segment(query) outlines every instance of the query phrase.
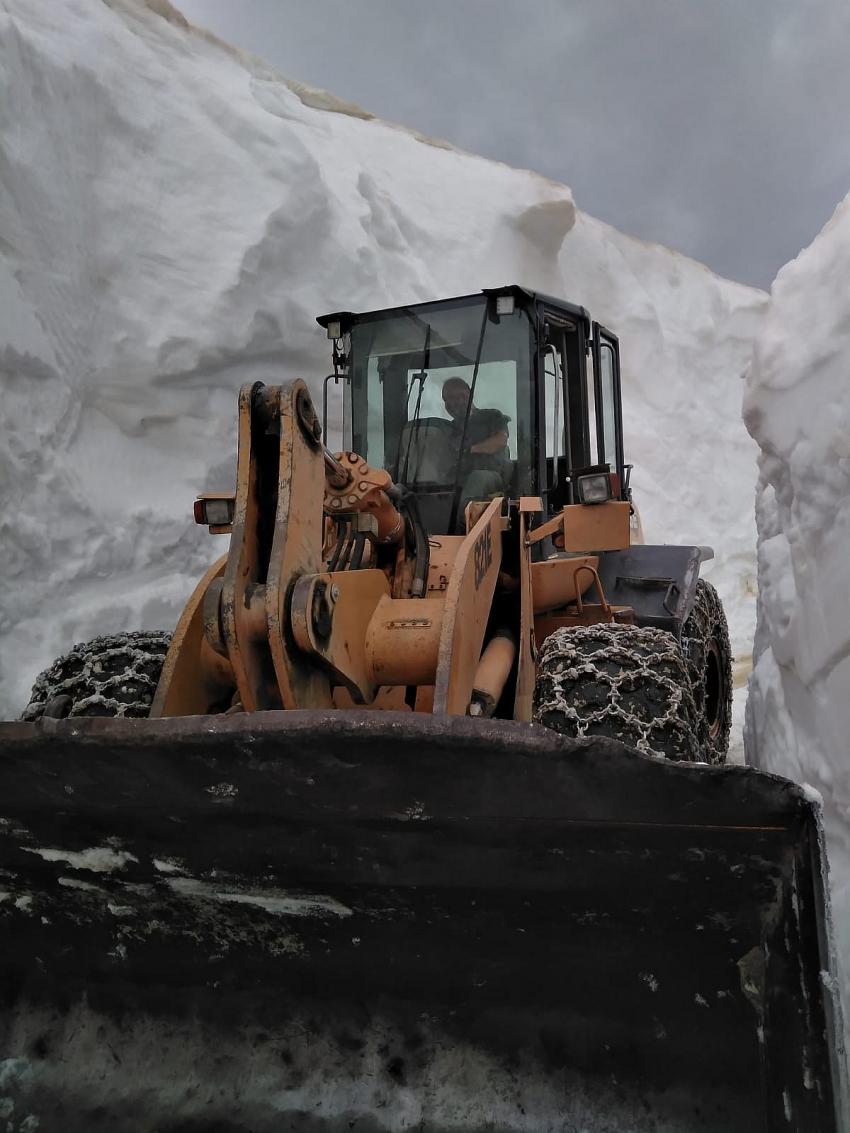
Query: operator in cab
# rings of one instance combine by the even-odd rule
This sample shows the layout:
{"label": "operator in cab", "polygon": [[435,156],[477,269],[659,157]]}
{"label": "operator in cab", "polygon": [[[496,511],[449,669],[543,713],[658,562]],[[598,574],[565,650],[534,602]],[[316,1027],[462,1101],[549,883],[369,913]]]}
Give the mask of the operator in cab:
{"label": "operator in cab", "polygon": [[509,418],[498,409],[480,409],[471,403],[471,388],[464,379],[456,376],[447,379],[442,386],[442,397],[445,408],[456,429],[458,450],[463,445],[460,464],[461,485],[461,515],[467,502],[474,499],[486,499],[501,494],[508,486],[511,469],[508,446],[508,432]]}

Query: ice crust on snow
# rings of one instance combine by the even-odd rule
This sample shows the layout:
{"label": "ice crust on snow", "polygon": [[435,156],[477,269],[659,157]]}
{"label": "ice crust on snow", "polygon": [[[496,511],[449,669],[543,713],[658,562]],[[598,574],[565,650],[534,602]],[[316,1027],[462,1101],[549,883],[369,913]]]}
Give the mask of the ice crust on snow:
{"label": "ice crust on snow", "polygon": [[754,444],[740,423],[741,376],[765,302],[762,292],[720,279],[702,265],[666,249],[628,237],[577,209],[568,187],[431,142],[279,76],[269,67],[190,27],[163,0],[6,1],[0,13],[0,373],[4,399],[0,438],[2,552],[0,714],[19,715],[36,673],[76,642],[117,629],[171,628],[202,570],[225,546],[190,521],[196,491],[232,488],[235,466],[235,406],[240,383],[307,378],[316,396],[329,365],[328,343],[313,318],[331,309],[372,309],[519,282],[582,304],[620,335],[624,375],[626,450],[649,541],[712,544],[718,555],[708,572],[727,604],[736,655],[745,672],[755,615]]}
{"label": "ice crust on snow", "polygon": [[755,345],[744,405],[745,422],[761,448],[757,503],[759,596],[754,669],[750,679],[746,736],[748,762],[803,783],[822,800],[829,858],[836,942],[842,967],[845,1026],[850,1012],[850,621],[847,604],[847,571],[850,560],[850,291],[850,195],[811,245],[780,271],[773,286],[768,310]]}

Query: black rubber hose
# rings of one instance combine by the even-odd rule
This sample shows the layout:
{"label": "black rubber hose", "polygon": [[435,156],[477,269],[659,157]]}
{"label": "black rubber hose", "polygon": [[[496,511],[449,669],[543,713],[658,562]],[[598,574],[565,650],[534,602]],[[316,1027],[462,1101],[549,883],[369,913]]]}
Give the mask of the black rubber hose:
{"label": "black rubber hose", "polygon": [[353,549],[348,568],[350,570],[356,570],[360,569],[362,562],[366,544],[366,532],[359,532],[354,536],[353,543]]}
{"label": "black rubber hose", "polygon": [[345,526],[343,522],[337,520],[337,541],[328,568],[331,572],[336,570],[343,552],[346,543],[344,531]]}
{"label": "black rubber hose", "polygon": [[409,493],[406,500],[407,508],[414,534],[415,544],[415,560],[413,580],[413,596],[424,597],[427,592],[427,581],[430,562],[430,547],[427,533],[421,518],[417,498],[414,493]]}

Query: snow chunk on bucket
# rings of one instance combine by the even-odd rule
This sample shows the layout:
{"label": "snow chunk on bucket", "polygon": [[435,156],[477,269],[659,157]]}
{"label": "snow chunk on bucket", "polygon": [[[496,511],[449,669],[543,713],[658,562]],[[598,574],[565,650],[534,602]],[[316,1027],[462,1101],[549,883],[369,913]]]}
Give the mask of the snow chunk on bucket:
{"label": "snow chunk on bucket", "polygon": [[297,895],[282,891],[271,891],[267,893],[255,893],[240,891],[228,891],[196,879],[174,878],[167,881],[171,889],[180,896],[200,898],[206,900],[253,905],[275,915],[307,917],[332,915],[338,917],[347,917],[353,915],[352,910],[329,896],[319,895]]}
{"label": "snow chunk on bucket", "polygon": [[21,847],[24,851],[41,856],[45,861],[66,863],[74,869],[87,870],[98,873],[108,873],[125,868],[128,862],[139,862],[137,858],[131,853],[115,850],[109,847],[94,847],[79,851],[74,851],[50,848],[37,848]]}

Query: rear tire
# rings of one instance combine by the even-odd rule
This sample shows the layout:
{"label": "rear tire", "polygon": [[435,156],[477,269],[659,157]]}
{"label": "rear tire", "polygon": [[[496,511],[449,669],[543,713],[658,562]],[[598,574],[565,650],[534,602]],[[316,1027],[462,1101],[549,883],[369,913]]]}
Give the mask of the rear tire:
{"label": "rear tire", "polygon": [[696,715],[691,686],[677,639],[661,629],[599,623],[593,626],[559,629],[546,639],[542,648],[534,697],[534,721],[570,737],[603,736],[613,738],[641,751],[677,761],[693,761],[699,758],[695,731]]}
{"label": "rear tire", "polygon": [[76,646],[37,677],[23,719],[32,721],[45,717],[121,717],[144,718],[148,716],[170,641],[171,634],[161,631],[137,631],[101,636]]}
{"label": "rear tire", "polygon": [[720,597],[714,587],[702,578],[697,584],[694,606],[682,629],[681,642],[697,713],[697,738],[703,762],[724,763],[727,756],[731,723],[732,699],[732,656],[727,622]]}

